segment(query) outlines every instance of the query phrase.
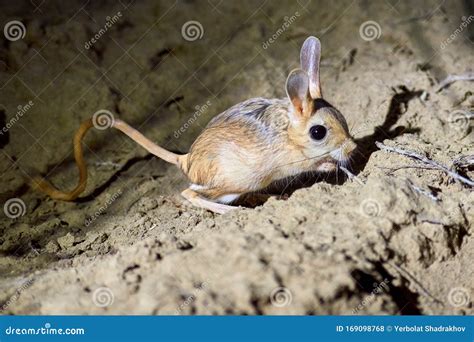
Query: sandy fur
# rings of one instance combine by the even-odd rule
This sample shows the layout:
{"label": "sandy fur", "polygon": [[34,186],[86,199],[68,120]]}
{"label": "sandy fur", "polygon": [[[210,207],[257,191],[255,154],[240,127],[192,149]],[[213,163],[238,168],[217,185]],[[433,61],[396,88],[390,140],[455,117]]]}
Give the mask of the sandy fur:
{"label": "sandy fur", "polygon": [[[217,199],[229,194],[241,194],[263,189],[274,181],[304,172],[314,170],[324,161],[328,162],[327,155],[338,147],[348,138],[348,134],[337,118],[328,111],[321,109],[321,113],[305,118],[296,126],[290,122],[292,107],[289,100],[283,99],[266,100],[257,98],[246,101],[235,106],[215,117],[196,140],[187,155],[181,158],[181,168],[195,186],[200,185],[195,190],[207,198]],[[324,144],[313,144],[308,135],[308,127],[314,120],[324,122],[333,133]]]}

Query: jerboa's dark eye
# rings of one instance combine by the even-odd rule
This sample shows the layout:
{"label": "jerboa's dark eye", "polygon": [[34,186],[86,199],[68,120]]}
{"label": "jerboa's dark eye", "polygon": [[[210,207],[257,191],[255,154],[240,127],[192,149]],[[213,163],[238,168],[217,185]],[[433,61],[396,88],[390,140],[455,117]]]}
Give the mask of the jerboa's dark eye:
{"label": "jerboa's dark eye", "polygon": [[317,141],[323,140],[325,137],[327,133],[327,129],[324,126],[320,125],[315,125],[310,128],[310,132],[311,138]]}

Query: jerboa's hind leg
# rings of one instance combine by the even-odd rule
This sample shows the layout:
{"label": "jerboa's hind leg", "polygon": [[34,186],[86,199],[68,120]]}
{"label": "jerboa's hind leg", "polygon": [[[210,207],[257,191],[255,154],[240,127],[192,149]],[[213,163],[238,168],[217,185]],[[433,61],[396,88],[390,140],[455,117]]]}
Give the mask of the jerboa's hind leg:
{"label": "jerboa's hind leg", "polygon": [[[219,214],[223,214],[229,211],[234,210],[240,208],[238,207],[229,205],[215,202],[211,200],[207,199],[203,197],[197,192],[189,188],[180,193],[182,196],[190,202],[197,207],[203,208]],[[237,197],[240,195],[230,194],[228,195],[228,199]],[[227,197],[224,194],[223,198]]]}

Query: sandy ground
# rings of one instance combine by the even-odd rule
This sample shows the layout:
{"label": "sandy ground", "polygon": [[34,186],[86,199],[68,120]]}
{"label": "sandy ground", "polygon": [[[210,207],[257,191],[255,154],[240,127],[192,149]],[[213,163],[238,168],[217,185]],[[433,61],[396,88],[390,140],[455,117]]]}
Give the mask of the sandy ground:
{"label": "sandy ground", "polygon": [[[17,113],[19,105],[33,104],[1,137],[1,204],[13,198],[25,203],[18,214],[0,216],[0,313],[10,314],[473,314],[474,280],[474,197],[472,189],[437,170],[407,167],[424,165],[404,156],[376,149],[375,141],[416,151],[451,168],[456,157],[474,155],[474,137],[467,113],[474,109],[473,83],[458,82],[436,93],[436,83],[448,74],[468,71],[474,64],[474,22],[449,42],[445,41],[473,11],[463,2],[421,1],[418,10],[407,2],[339,2],[330,8],[317,1],[282,4],[250,1],[243,4],[203,2],[155,2],[62,4],[58,1],[42,4],[39,9],[28,2],[2,5],[2,24],[17,18],[26,25],[26,37],[15,42],[4,40],[0,49],[1,123],[4,127]],[[96,130],[86,137],[90,181],[84,196],[77,203],[56,202],[27,188],[27,179],[40,172],[62,189],[72,188],[77,180],[70,139],[81,121],[100,109],[110,110],[171,150],[185,152],[210,118],[235,103],[256,96],[283,97],[286,74],[298,65],[299,46],[308,34],[320,36],[323,45],[322,78],[324,97],[343,112],[360,147],[353,168],[357,180],[346,179],[343,174],[300,179],[278,192],[290,194],[289,199],[271,199],[258,208],[244,208],[221,216],[189,206],[178,194],[186,187],[186,179],[175,169],[149,155],[117,132]],[[184,22],[197,19],[204,29],[201,39],[186,41],[180,32]],[[359,26],[370,19],[381,25],[380,37],[369,42],[361,38]],[[88,50],[83,46],[120,10],[119,19]],[[293,22],[269,46],[263,47],[287,19]],[[463,168],[463,175],[474,178],[473,169]],[[198,110],[209,101],[207,110]],[[191,117],[198,119],[185,126]]]}

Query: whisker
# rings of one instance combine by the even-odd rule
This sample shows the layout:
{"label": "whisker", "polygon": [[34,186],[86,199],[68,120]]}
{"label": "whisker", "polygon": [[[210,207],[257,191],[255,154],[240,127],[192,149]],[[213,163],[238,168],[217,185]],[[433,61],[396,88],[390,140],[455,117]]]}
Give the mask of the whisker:
{"label": "whisker", "polygon": [[350,130],[349,134],[353,137],[357,134],[363,132],[370,131],[371,128],[369,128],[363,124],[364,125],[360,125],[362,126],[358,128],[360,129],[358,129],[354,131],[355,130]]}
{"label": "whisker", "polygon": [[287,183],[281,193],[282,196],[285,192],[290,186],[297,178],[300,175],[295,175],[289,178],[292,179],[288,182]]}
{"label": "whisker", "polygon": [[358,149],[356,149],[355,152],[357,153],[365,159],[368,159],[368,157]]}
{"label": "whisker", "polygon": [[309,160],[320,158],[328,155],[332,152],[331,151],[320,155],[314,156],[316,157],[307,158],[300,160],[292,162],[279,165],[275,167],[275,169],[281,167],[297,163],[302,162]]}

